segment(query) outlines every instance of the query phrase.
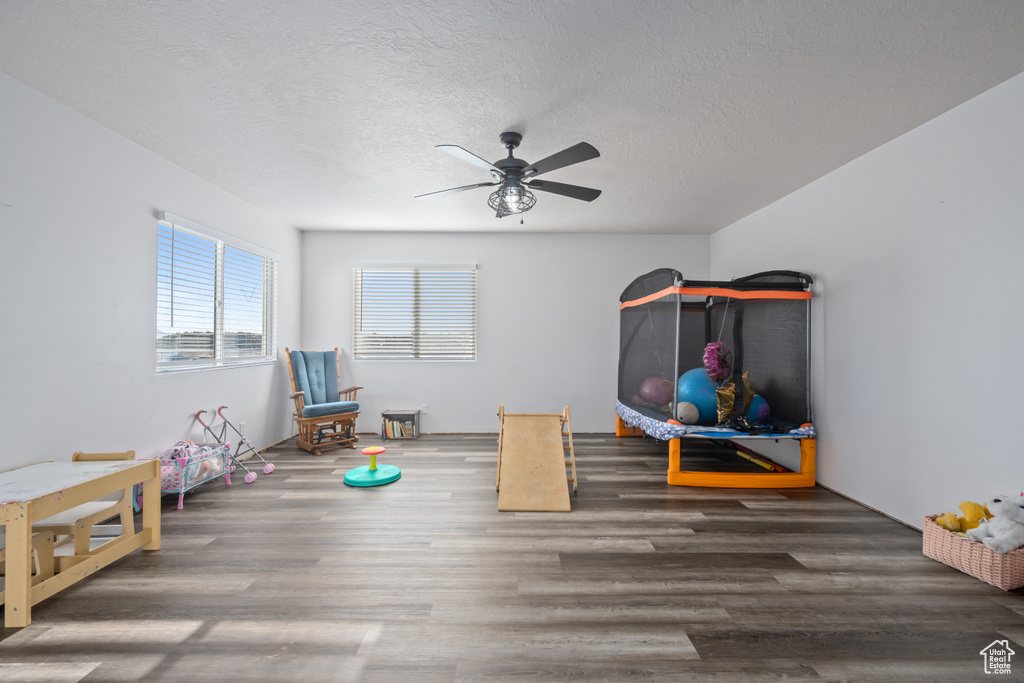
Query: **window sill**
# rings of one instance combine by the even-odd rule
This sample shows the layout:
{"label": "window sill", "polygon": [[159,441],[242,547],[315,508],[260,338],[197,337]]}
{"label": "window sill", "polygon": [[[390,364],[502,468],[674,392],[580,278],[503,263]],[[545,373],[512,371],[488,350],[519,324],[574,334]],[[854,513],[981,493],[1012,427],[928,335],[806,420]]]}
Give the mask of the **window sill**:
{"label": "window sill", "polygon": [[165,375],[219,370],[267,365],[272,365],[276,363],[276,359],[260,359],[249,361],[237,361],[213,363],[188,365],[156,367],[156,375]]}
{"label": "window sill", "polygon": [[356,363],[369,362],[410,362],[447,363],[451,362],[455,363],[476,362],[477,358],[421,358],[399,357],[386,358],[382,357],[374,358],[360,358],[356,357],[351,360]]}

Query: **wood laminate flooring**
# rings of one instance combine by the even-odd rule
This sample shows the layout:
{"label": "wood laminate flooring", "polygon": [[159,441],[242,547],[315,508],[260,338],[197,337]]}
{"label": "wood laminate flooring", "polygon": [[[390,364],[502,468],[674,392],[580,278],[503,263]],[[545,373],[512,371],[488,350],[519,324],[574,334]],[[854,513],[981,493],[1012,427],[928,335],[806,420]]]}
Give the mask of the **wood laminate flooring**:
{"label": "wood laminate flooring", "polygon": [[[495,488],[496,435],[429,436],[388,443],[380,461],[402,467],[402,479],[382,488],[350,488],[341,483],[346,470],[367,463],[358,450],[334,450],[318,458],[286,444],[264,454],[277,468],[252,484],[211,482],[188,494],[180,512],[174,495],[163,498],[163,550],[137,552],[35,607],[30,627],[2,629],[0,681],[253,681],[314,683],[320,681],[958,681],[986,681],[980,650],[995,640],[1007,640],[1019,659],[1001,680],[1024,680],[1024,591],[1004,592],[922,556],[920,533],[823,489],[745,490],[671,487],[666,484],[667,445],[650,439],[578,434],[575,439],[579,485],[569,513],[499,513]],[[358,445],[379,445],[372,435]]]}

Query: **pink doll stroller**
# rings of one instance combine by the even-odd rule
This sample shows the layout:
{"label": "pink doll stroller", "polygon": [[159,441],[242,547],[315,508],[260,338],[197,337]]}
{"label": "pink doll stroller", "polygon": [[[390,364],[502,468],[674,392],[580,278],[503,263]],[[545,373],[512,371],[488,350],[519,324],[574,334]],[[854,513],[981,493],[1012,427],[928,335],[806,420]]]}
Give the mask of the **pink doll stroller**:
{"label": "pink doll stroller", "polygon": [[[246,473],[243,480],[247,483],[251,483],[256,480],[257,474],[246,467],[240,456],[249,453],[263,464],[263,472],[270,475],[275,469],[274,465],[266,461],[244,436],[241,431],[226,418],[222,413],[228,406],[220,406],[217,410],[217,415],[223,420],[219,426],[219,434],[215,432],[212,425],[208,425],[203,421],[201,416],[208,411],[202,410],[196,413],[196,420],[203,426],[205,431],[217,442],[227,444],[229,455],[232,462],[231,471],[240,466]],[[234,454],[230,454],[230,444],[227,439],[229,427],[239,438]]]}
{"label": "pink doll stroller", "polygon": [[[180,441],[171,448],[163,452],[159,457],[162,463],[161,470],[161,494],[178,493],[178,510],[182,509],[185,493],[201,484],[219,477],[223,477],[227,486],[231,485],[228,460],[230,456],[229,445],[225,443],[201,444],[185,441]],[[141,487],[136,485],[136,509],[141,509]]]}

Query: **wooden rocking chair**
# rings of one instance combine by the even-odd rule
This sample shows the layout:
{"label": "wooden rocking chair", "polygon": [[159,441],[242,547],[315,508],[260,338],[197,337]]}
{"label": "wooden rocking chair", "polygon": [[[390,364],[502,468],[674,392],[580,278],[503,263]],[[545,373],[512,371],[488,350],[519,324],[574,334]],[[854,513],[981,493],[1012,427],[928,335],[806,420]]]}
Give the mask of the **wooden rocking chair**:
{"label": "wooden rocking chair", "polygon": [[359,405],[356,400],[357,392],[363,386],[353,386],[340,390],[340,364],[337,346],[332,352],[291,351],[286,348],[288,366],[298,428],[297,446],[318,455],[328,449],[342,447],[354,448],[358,438],[355,433],[355,420],[359,413]]}

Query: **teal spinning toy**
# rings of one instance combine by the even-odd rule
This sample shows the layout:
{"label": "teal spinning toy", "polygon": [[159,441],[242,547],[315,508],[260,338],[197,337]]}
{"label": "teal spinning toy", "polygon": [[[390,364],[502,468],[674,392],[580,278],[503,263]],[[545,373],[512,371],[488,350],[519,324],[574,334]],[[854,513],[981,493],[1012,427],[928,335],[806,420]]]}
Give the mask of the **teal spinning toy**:
{"label": "teal spinning toy", "polygon": [[371,459],[370,465],[354,468],[345,474],[344,483],[351,486],[362,487],[369,487],[387,484],[395,481],[401,477],[401,470],[396,466],[384,464],[378,466],[376,461],[377,455],[384,453],[386,448],[378,446],[361,449],[364,455],[369,455]]}

